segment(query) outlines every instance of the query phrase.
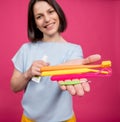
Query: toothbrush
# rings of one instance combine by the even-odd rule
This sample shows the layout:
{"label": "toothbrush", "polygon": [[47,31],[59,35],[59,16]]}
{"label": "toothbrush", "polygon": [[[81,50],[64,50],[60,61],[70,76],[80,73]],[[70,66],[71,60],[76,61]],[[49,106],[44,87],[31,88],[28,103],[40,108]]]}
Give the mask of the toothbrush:
{"label": "toothbrush", "polygon": [[[41,76],[50,76],[57,75],[70,74],[81,74],[90,72],[94,72],[98,73],[100,70],[95,69],[83,68],[79,68],[81,69],[76,69],[64,70],[60,70],[50,71],[46,71],[41,73]],[[108,74],[108,71],[101,71],[101,73],[106,74]]]}
{"label": "toothbrush", "polygon": [[97,65],[65,65],[51,66],[43,67],[41,68],[41,72],[49,71],[53,71],[56,70],[54,71],[59,70],[74,69],[87,68],[102,68],[111,67],[111,61],[109,60],[107,61],[102,61],[102,63]]}
{"label": "toothbrush", "polygon": [[108,72],[108,74],[102,74],[100,70],[98,73],[91,73],[77,74],[69,74],[59,75],[51,76],[51,80],[54,81],[61,81],[68,80],[72,80],[77,78],[78,79],[83,78],[87,78],[100,77],[110,77],[112,74],[112,72],[110,68],[105,70],[109,71]]}

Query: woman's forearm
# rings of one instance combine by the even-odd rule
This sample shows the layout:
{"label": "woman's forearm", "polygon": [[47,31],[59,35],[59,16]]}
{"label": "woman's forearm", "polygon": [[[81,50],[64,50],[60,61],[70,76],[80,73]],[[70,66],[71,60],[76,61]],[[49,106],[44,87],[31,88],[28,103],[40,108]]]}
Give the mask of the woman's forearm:
{"label": "woman's forearm", "polygon": [[30,77],[28,77],[27,72],[23,73],[18,72],[20,71],[14,70],[13,77],[12,75],[11,82],[11,88],[14,92],[18,92],[24,90],[25,90],[26,87],[30,79]]}

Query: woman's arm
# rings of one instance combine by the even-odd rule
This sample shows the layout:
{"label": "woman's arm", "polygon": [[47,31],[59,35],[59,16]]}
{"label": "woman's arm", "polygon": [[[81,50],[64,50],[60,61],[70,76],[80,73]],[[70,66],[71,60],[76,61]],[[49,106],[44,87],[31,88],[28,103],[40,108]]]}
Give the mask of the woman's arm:
{"label": "woman's arm", "polygon": [[48,66],[49,64],[41,60],[37,61],[34,61],[30,68],[25,72],[23,73],[18,70],[15,68],[12,75],[11,82],[11,88],[14,92],[18,92],[24,90],[25,90],[26,87],[31,78],[35,76],[40,76],[40,68],[44,66]]}
{"label": "woman's arm", "polygon": [[16,69],[14,69],[13,74],[11,80],[11,88],[14,92],[18,92],[24,90],[27,85],[29,80],[31,79],[29,78],[31,77],[27,76],[27,72],[23,73],[22,73]]}

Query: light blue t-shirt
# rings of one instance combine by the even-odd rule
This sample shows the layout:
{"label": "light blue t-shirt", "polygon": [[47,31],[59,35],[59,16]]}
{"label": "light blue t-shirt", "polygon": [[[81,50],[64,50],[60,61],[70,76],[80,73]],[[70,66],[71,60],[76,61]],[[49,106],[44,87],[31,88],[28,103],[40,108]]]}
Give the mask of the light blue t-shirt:
{"label": "light blue t-shirt", "polygon": [[[58,83],[56,82],[52,82],[49,77],[42,77],[40,81],[40,83],[35,83],[34,81],[30,80],[27,87],[22,100],[22,104],[24,111],[25,116],[34,120],[37,122],[61,122],[67,120],[72,117],[73,114],[72,97],[68,92],[69,91],[62,91],[59,87]],[[25,72],[31,65],[35,60],[41,60],[45,54],[48,58],[47,60],[50,64],[51,65],[55,65],[60,64],[72,59],[79,59],[83,58],[82,48],[79,45],[66,42],[65,43],[57,42],[45,42],[39,41],[35,43],[31,43],[31,42],[23,44],[16,54],[13,58],[12,60],[16,69],[17,69],[21,72]]]}

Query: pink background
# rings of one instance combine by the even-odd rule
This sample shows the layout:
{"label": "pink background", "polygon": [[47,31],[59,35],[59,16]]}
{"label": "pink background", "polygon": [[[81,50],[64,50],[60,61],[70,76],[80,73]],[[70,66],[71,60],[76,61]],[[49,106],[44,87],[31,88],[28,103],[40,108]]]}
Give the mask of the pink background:
{"label": "pink background", "polygon": [[[85,57],[92,54],[98,53],[102,55],[102,60],[106,60],[111,59],[112,63],[113,74],[111,78],[92,78],[91,87],[91,92],[87,94],[83,97],[73,97],[74,103],[74,107],[77,118],[77,122],[120,122],[120,69],[119,65],[120,55],[120,47],[119,49],[120,41],[120,0],[58,0],[58,1],[64,10],[67,16],[68,20],[68,27],[66,31],[62,34],[68,41],[76,43],[81,45],[83,49]],[[20,122],[22,111],[21,104],[22,92],[17,94],[13,93],[10,88],[10,78],[12,73],[13,67],[11,60],[12,57],[23,43],[28,41],[27,36],[26,28],[27,18],[27,10],[28,0],[5,0],[0,2],[0,40],[1,44],[0,53],[0,65],[1,69],[0,74],[0,122]]]}

